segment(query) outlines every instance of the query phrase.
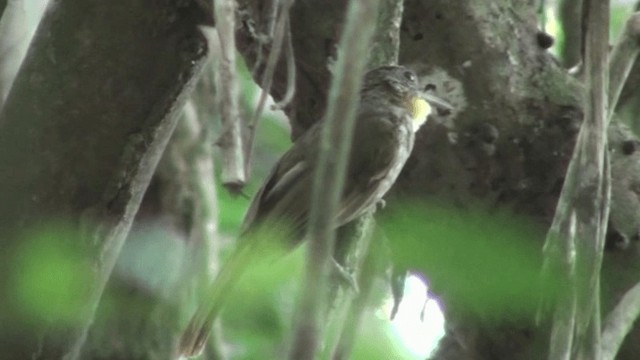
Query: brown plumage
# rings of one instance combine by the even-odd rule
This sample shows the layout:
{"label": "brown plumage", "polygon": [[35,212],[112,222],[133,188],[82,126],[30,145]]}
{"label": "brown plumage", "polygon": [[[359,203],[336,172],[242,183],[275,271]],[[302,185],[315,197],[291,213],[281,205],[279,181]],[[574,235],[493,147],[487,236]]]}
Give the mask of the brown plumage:
{"label": "brown plumage", "polygon": [[[384,66],[368,72],[364,77],[343,193],[335,222],[338,227],[357,218],[383,198],[395,181],[412,150],[415,130],[425,121],[430,109],[422,99],[417,78],[413,71],[401,66]],[[318,123],[299,138],[277,163],[254,198],[246,215],[237,249],[221,269],[183,335],[178,350],[182,356],[195,356],[200,353],[206,342],[211,327],[233,286],[251,263],[261,257],[266,241],[265,237],[249,236],[265,222],[284,222],[290,230],[287,237],[291,247],[299,243],[305,235],[309,211],[314,169],[317,161],[322,123]]]}

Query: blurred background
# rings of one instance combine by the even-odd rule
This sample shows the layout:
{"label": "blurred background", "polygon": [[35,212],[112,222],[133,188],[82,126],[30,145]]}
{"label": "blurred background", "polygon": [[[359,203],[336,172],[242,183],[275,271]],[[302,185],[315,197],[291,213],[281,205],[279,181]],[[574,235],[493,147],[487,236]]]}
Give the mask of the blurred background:
{"label": "blurred background", "polygon": [[[143,334],[178,331],[193,310],[198,291],[206,280],[198,277],[204,266],[212,272],[231,250],[250,200],[277,159],[291,145],[289,121],[282,111],[272,109],[273,101],[269,100],[257,131],[250,181],[240,194],[222,186],[218,166],[223,161],[216,150],[217,135],[222,132],[214,93],[216,50],[187,107],[154,177],[101,300],[93,327],[87,335],[87,353],[102,353],[104,359],[127,358],[122,354],[133,352],[139,358],[163,358],[161,353],[171,345],[160,341],[165,335],[147,336]],[[478,307],[490,318],[493,312],[503,313],[507,305],[494,302],[512,290],[514,298],[536,278],[538,263],[522,265],[536,249],[509,245],[509,238],[533,236],[528,224],[521,225],[514,221],[483,217],[481,210],[463,215],[448,209],[421,209],[413,213],[406,204],[404,212],[395,212],[380,220],[390,236],[413,238],[418,241],[431,236],[450,239],[446,246],[434,245],[432,257],[404,258],[407,263],[427,270],[425,275],[411,274],[405,284],[404,296],[395,319],[389,319],[393,304],[386,278],[377,279],[374,304],[365,316],[352,359],[424,359],[433,351],[444,334],[446,323],[435,291],[429,289],[430,277],[445,277],[445,282],[458,283],[459,297],[467,307]],[[15,316],[21,321],[58,326],[78,321],[76,310],[87,298],[85,282],[92,282],[90,267],[75,247],[65,246],[76,234],[63,223],[45,223],[25,235],[21,245],[5,252],[3,280],[13,285],[13,297],[21,313]],[[262,273],[252,274],[223,314],[224,339],[219,339],[222,351],[236,359],[273,359],[281,357],[288,332],[304,254],[302,247]],[[9,0],[0,25],[0,101],[6,97],[47,3],[43,0]],[[561,4],[551,1],[541,1],[540,26],[556,40],[549,51],[559,57],[569,44],[565,43],[559,14]],[[261,91],[239,56],[237,68],[241,76],[241,110],[246,119],[255,111]],[[625,21],[634,10],[635,0],[612,1],[611,38],[615,41]],[[473,248],[454,240],[503,230],[504,236],[482,239],[489,248],[505,250],[482,253],[483,247]],[[451,265],[461,261],[468,263],[478,257],[483,258],[473,267],[481,276],[475,278]],[[494,258],[512,258],[513,268],[484,268],[482,264],[495,263]],[[630,100],[620,113],[623,118],[633,119],[639,107]],[[512,309],[515,317],[535,309],[536,301],[516,301],[526,309]],[[194,245],[204,237],[213,237],[214,245],[204,251]],[[408,254],[414,246],[425,246],[408,241],[398,253]],[[217,47],[215,31],[207,29],[212,46]],[[431,221],[424,222],[424,212],[429,212]],[[14,325],[3,320],[0,328]],[[469,285],[480,280],[477,289]],[[482,283],[483,276],[492,280]],[[631,127],[640,126],[628,120]],[[86,272],[86,278],[76,276]]]}

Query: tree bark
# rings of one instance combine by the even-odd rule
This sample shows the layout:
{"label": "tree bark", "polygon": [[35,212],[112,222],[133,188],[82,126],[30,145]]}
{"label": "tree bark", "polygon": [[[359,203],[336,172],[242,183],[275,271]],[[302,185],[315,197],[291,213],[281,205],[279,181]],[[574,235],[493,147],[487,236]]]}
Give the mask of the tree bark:
{"label": "tree bark", "polygon": [[[387,201],[387,210],[392,210],[404,197],[427,202],[443,201],[463,208],[468,204],[483,204],[491,208],[508,208],[531,219],[541,230],[537,246],[542,247],[544,229],[550,224],[583,114],[581,99],[582,85],[570,76],[537,41],[538,30],[535,10],[528,2],[494,1],[477,2],[436,0],[430,2],[406,0],[401,30],[399,63],[416,69],[425,85],[453,104],[455,111],[434,117],[419,131],[413,154]],[[344,17],[344,2],[298,0],[292,8],[291,23],[297,70],[296,94],[293,102],[286,110],[291,120],[294,139],[323,115],[330,76],[327,65],[335,55],[335,48]],[[478,314],[469,313],[454,306],[444,284],[432,283],[432,289],[444,300],[449,318],[448,333],[435,359],[517,359],[538,358],[547,334],[530,320],[487,322]],[[269,45],[260,35],[265,16],[257,6],[241,1],[240,9],[241,27],[237,33],[239,49],[252,69],[263,70],[260,52]],[[280,64],[273,83],[272,94],[277,98],[285,92],[284,64]]]}
{"label": "tree bark", "polygon": [[[3,249],[2,270],[9,280],[0,284],[2,320],[15,326],[3,327],[0,353],[13,358],[54,359],[75,359],[79,353],[99,299],[154,169],[176,122],[176,117],[208,51],[206,41],[197,26],[206,18],[194,4],[177,1],[142,1],[54,0],[40,25],[0,116],[0,168],[4,170],[0,180],[0,237]],[[14,287],[28,286],[20,268],[20,261],[31,254],[20,252],[33,240],[29,233],[40,229],[54,248],[66,247],[78,260],[69,276],[71,282],[78,281],[80,288],[69,298],[79,305],[70,320],[60,321],[52,313],[37,318],[21,300]],[[62,227],[71,235],[55,237],[52,228]]]}

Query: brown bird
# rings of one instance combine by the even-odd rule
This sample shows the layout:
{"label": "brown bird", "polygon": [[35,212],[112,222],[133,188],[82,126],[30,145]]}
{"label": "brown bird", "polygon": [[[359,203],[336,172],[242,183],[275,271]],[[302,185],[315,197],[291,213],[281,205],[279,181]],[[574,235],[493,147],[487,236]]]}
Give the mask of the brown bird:
{"label": "brown bird", "polygon": [[[361,216],[372,206],[379,202],[395,182],[413,147],[415,133],[426,120],[431,110],[429,103],[446,108],[451,108],[445,102],[421,91],[416,74],[410,69],[400,66],[383,66],[370,71],[364,77],[344,187],[335,221],[336,226],[341,226]],[[209,332],[229,293],[250,264],[262,257],[267,241],[266,237],[249,236],[259,232],[261,225],[274,222],[286,224],[288,231],[286,237],[292,248],[304,238],[307,226],[314,169],[318,159],[322,122],[319,122],[300,137],[276,164],[253,200],[245,217],[238,246],[209,288],[205,298],[192,318],[180,341],[178,352],[184,356],[196,356],[201,352],[207,340]]]}

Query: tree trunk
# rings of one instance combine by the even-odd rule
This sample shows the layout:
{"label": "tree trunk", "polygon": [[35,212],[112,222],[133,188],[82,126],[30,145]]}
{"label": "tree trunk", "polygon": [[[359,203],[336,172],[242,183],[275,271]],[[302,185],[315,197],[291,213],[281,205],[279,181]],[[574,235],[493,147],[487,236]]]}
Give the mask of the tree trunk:
{"label": "tree trunk", "polygon": [[[104,287],[161,153],[176,123],[176,117],[208,51],[205,39],[197,25],[205,20],[201,9],[189,2],[171,1],[146,1],[54,0],[41,23],[0,116],[0,234],[3,249],[1,267],[6,280],[1,283],[0,316],[4,325],[0,351],[6,357],[20,359],[73,359],[77,357]],[[60,252],[59,263],[47,264],[37,253]],[[33,298],[41,299],[39,304],[26,302]],[[73,304],[73,308],[64,308],[62,304]]]}

